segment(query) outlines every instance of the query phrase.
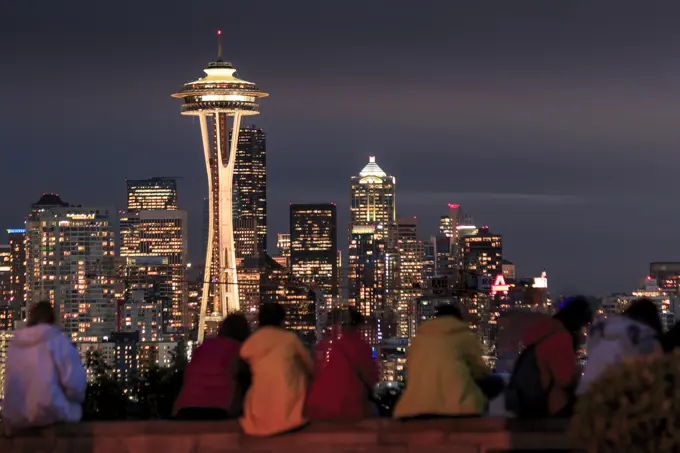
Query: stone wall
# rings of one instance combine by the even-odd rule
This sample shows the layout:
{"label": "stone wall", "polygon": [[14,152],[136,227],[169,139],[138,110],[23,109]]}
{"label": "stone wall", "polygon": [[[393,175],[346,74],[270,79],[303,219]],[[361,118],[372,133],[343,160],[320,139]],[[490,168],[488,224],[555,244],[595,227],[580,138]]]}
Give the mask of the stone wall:
{"label": "stone wall", "polygon": [[550,452],[571,452],[575,450],[564,433],[566,426],[562,421],[552,420],[530,423],[503,419],[479,418],[400,422],[382,419],[337,423],[315,423],[299,432],[271,438],[254,438],[243,435],[236,422],[189,422],[159,421],[88,423],[58,426],[18,433],[12,437],[0,438],[0,453],[146,453],[150,452],[169,453],[249,453],[327,453],[435,453]]}

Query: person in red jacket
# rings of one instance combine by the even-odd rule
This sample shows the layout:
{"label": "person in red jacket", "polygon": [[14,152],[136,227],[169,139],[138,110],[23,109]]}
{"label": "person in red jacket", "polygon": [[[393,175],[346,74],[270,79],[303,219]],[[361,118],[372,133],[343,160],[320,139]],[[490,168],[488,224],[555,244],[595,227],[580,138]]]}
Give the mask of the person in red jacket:
{"label": "person in red jacket", "polygon": [[173,414],[177,418],[187,420],[215,420],[235,418],[241,415],[244,395],[250,383],[250,375],[247,365],[238,357],[241,344],[250,334],[246,318],[241,314],[230,314],[220,325],[217,337],[207,338],[194,352],[191,360],[186,369],[182,389],[174,405]]}
{"label": "person in red jacket", "polygon": [[577,350],[581,344],[583,329],[592,321],[592,313],[588,301],[583,297],[579,296],[565,300],[563,307],[554,317],[542,320],[528,328],[523,337],[523,342],[525,346],[536,344],[536,354],[542,387],[548,394],[548,408],[550,415],[560,417],[565,416],[571,416],[575,399],[575,391],[581,375],[581,371],[577,364]]}
{"label": "person in red jacket", "polygon": [[372,349],[363,339],[358,329],[363,322],[363,317],[355,308],[351,307],[341,312],[335,312],[341,322],[332,327],[330,336],[319,343],[315,349],[315,377],[310,389],[306,404],[306,414],[312,420],[358,419],[375,416],[376,412],[371,401],[373,389],[378,381],[378,371],[372,356]]}

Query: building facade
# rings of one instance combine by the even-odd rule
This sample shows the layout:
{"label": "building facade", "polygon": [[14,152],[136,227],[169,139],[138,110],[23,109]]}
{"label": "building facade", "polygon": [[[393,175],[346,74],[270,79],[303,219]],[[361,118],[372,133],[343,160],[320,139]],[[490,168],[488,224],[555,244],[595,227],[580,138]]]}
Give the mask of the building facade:
{"label": "building facade", "polygon": [[491,233],[487,226],[477,229],[476,233],[463,237],[464,268],[467,273],[478,276],[482,276],[495,277],[502,274],[503,270],[502,236]]}
{"label": "building facade", "polygon": [[113,221],[112,210],[108,208],[91,208],[70,206],[54,194],[45,194],[32,208],[26,224],[26,259],[27,298],[29,306],[41,300],[48,300],[54,307],[66,335],[74,342],[97,342],[115,330],[115,297],[114,293],[115,269],[115,236],[112,225]]}
{"label": "building facade", "polygon": [[680,262],[652,262],[650,265],[650,269],[649,276],[658,283],[659,287],[667,291],[671,291],[680,294]]}
{"label": "building facade", "polygon": [[415,302],[417,298],[423,295],[423,265],[424,249],[422,241],[418,241],[416,218],[411,219],[399,219],[394,230],[395,241],[398,260],[398,267],[396,287],[397,288],[396,299],[397,336],[406,339],[409,335],[410,323],[415,307]]}
{"label": "building facade", "polygon": [[177,183],[175,178],[155,177],[154,178],[142,180],[127,180],[127,201],[128,211],[133,212],[137,212],[143,210],[178,210]]}
{"label": "building facade", "polygon": [[7,229],[9,239],[10,251],[10,280],[11,302],[14,312],[15,320],[26,320],[26,230],[23,228],[19,229]]}
{"label": "building facade", "polygon": [[352,233],[352,227],[362,225],[393,225],[396,220],[396,201],[395,197],[396,179],[386,173],[377,165],[375,157],[371,156],[368,163],[357,176],[352,177],[350,187],[351,192],[350,215],[350,237]]}
{"label": "building facade", "polygon": [[185,335],[189,330],[190,320],[188,314],[188,287],[186,275],[188,261],[187,214],[182,210],[143,210],[138,212],[122,212],[120,219],[121,242],[120,249],[121,257],[155,257],[167,259],[167,268],[172,285],[171,296],[169,302],[169,318],[165,333],[170,340],[175,340]]}
{"label": "building facade", "polygon": [[[235,228],[247,222],[242,222],[248,219],[252,219],[252,223],[256,237],[256,251],[267,252],[267,182],[266,159],[266,136],[263,130],[254,126],[241,127],[237,145],[233,181],[234,188],[233,203],[233,215]],[[236,246],[237,257],[254,255],[258,252],[246,254],[251,250],[251,246],[246,246],[246,250],[239,252],[239,246],[244,246],[237,241]]]}

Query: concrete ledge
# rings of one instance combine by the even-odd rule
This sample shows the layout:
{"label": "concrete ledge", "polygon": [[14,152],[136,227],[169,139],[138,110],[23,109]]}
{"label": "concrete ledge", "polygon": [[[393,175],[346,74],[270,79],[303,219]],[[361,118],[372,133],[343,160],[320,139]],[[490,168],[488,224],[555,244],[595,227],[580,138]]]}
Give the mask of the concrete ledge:
{"label": "concrete ledge", "polygon": [[7,453],[201,453],[233,452],[274,453],[323,453],[327,452],[344,453],[376,452],[381,453],[432,453],[447,452],[468,453],[538,451],[570,452],[577,451],[565,434],[567,421],[547,420],[535,422],[520,422],[506,419],[478,418],[474,419],[447,419],[401,422],[384,419],[374,419],[355,422],[315,423],[299,432],[271,438],[255,438],[244,435],[235,421],[221,422],[191,422],[157,421],[85,423],[72,425],[63,425],[21,432],[10,438],[0,438],[0,452]]}

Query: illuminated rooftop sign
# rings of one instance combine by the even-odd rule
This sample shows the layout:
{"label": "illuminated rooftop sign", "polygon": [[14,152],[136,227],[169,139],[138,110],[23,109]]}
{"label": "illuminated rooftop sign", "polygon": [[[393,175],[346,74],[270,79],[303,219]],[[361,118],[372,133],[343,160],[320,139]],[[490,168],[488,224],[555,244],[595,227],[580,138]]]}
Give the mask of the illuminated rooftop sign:
{"label": "illuminated rooftop sign", "polygon": [[492,285],[491,290],[492,294],[501,293],[505,293],[506,295],[509,289],[509,285],[507,285],[504,278],[502,274],[499,274],[496,278],[494,284]]}
{"label": "illuminated rooftop sign", "polygon": [[6,230],[8,234],[25,234],[26,232],[26,230],[22,228],[18,228],[14,229],[8,229]]}
{"label": "illuminated rooftop sign", "polygon": [[539,277],[534,278],[533,288],[546,288],[548,287],[547,274],[546,272],[542,272],[541,276]]}

